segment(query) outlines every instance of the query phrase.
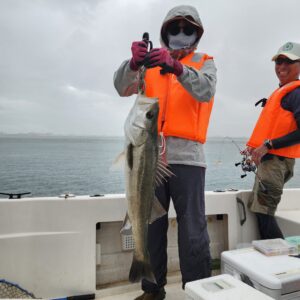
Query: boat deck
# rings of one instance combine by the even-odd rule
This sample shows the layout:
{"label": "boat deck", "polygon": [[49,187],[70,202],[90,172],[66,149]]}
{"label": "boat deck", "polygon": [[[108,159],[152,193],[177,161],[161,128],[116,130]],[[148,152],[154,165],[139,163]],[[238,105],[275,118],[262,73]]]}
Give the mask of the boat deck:
{"label": "boat deck", "polygon": [[[108,287],[97,289],[96,295],[96,299],[107,300],[132,300],[134,299],[143,293],[140,286],[140,283],[133,284],[127,283],[129,282],[124,283],[115,285]],[[176,272],[169,275],[167,279],[168,283],[165,287],[166,293],[166,300],[180,300],[185,299],[185,295],[184,291],[181,286],[181,276],[179,272]]]}
{"label": "boat deck", "polygon": [[[181,300],[185,299],[185,294],[183,290],[181,288],[181,283],[177,283],[169,284],[165,287],[166,291],[166,300]],[[142,292],[139,288],[138,290],[130,291],[124,293],[111,296],[101,297],[102,296],[99,297],[97,293],[96,295],[96,299],[107,300],[132,300],[141,295],[143,293]]]}
{"label": "boat deck", "polygon": [[[125,281],[124,283],[112,285],[113,286],[103,288],[99,287],[96,293],[96,299],[107,300],[132,300],[134,299],[143,293],[139,283],[132,284]],[[167,281],[169,283],[165,286],[166,294],[166,300],[182,300],[186,298],[184,290],[182,289],[181,276],[180,271],[174,272],[168,274]],[[220,275],[220,270],[212,270],[212,276]]]}

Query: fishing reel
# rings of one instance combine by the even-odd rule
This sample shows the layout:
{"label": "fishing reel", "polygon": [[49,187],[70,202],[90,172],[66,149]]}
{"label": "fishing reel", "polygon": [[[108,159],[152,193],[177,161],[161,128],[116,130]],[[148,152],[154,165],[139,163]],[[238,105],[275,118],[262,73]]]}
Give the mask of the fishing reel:
{"label": "fishing reel", "polygon": [[261,178],[260,177],[257,173],[257,168],[254,162],[252,161],[251,156],[248,152],[242,153],[244,152],[241,152],[242,156],[242,160],[234,165],[237,166],[241,165],[241,169],[245,173],[241,175],[241,178],[243,178],[247,176],[247,172],[253,172],[257,178],[258,180],[258,182],[262,192],[266,194],[268,193],[268,191],[266,187],[262,182]]}
{"label": "fishing reel", "polygon": [[241,175],[241,178],[243,178],[247,176],[247,172],[251,172],[256,173],[256,168],[257,170],[255,163],[252,161],[248,152],[242,154],[242,160],[240,162],[236,163],[235,164],[236,167],[240,165],[242,170],[245,173]]}
{"label": "fishing reel", "polygon": [[268,189],[266,187],[263,183],[261,177],[259,176],[257,172],[257,168],[254,162],[252,161],[250,153],[246,150],[242,151],[238,145],[232,140],[233,143],[237,148],[242,156],[242,160],[240,162],[236,163],[235,164],[236,167],[240,165],[242,170],[245,173],[241,175],[241,178],[243,178],[247,176],[247,172],[253,172],[257,178],[258,182],[262,192],[266,194],[268,193]]}

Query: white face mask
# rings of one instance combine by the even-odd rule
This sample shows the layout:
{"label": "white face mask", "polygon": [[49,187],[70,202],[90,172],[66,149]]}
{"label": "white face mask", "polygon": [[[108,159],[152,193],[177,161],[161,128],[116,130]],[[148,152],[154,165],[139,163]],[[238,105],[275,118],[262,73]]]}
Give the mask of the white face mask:
{"label": "white face mask", "polygon": [[176,35],[171,35],[169,32],[167,36],[169,43],[169,48],[176,50],[180,49],[189,48],[195,43],[197,36],[196,30],[192,35],[185,35],[184,32],[180,32],[180,33]]}

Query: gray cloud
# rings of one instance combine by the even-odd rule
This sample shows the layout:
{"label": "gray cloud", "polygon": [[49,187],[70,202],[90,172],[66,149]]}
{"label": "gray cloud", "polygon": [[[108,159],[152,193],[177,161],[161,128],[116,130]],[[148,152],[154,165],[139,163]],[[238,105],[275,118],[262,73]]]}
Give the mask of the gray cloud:
{"label": "gray cloud", "polygon": [[[144,31],[148,31],[155,46],[159,45],[159,31],[163,18],[168,10],[183,1],[163,0],[140,1],[132,0],[46,0],[42,1],[30,0],[1,0],[0,5],[0,31],[1,37],[0,60],[0,131],[9,133],[26,132],[49,132],[61,134],[87,134],[123,135],[123,124],[134,98],[127,99],[119,97],[114,89],[112,81],[113,73],[123,60],[130,57],[130,46],[132,41],[139,39]],[[278,84],[270,58],[285,41],[300,41],[298,14],[300,4],[299,0],[286,0],[283,7],[282,1],[272,0],[205,0],[190,0],[183,3],[194,5],[198,10],[204,25],[205,32],[197,50],[213,55],[218,69],[218,85],[209,133],[212,136],[244,136],[249,134],[260,110],[253,106],[255,101],[270,94]]]}

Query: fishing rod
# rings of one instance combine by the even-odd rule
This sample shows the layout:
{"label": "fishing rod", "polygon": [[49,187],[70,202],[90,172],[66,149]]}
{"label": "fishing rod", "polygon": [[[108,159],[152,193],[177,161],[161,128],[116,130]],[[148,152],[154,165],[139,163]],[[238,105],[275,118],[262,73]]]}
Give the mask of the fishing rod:
{"label": "fishing rod", "polygon": [[[149,38],[149,34],[148,32],[144,32],[143,37],[142,35],[142,39],[147,45],[147,51],[148,51],[145,57],[145,58],[141,64],[146,68],[152,68],[148,65],[149,63],[149,58],[150,52],[153,48],[153,44],[151,40]],[[161,75],[163,75],[173,71],[173,68],[165,64],[160,64],[162,65],[158,65],[161,67],[160,72]]]}
{"label": "fishing rod", "polygon": [[261,178],[258,174],[257,172],[257,168],[255,164],[252,159],[251,154],[247,150],[242,151],[241,149],[236,142],[232,139],[231,140],[231,141],[237,148],[242,156],[242,160],[236,163],[235,164],[236,167],[241,166],[242,171],[244,172],[241,176],[241,178],[245,178],[247,176],[247,172],[253,172],[257,178],[262,192],[267,193],[267,189],[263,183]]}
{"label": "fishing rod", "polygon": [[140,64],[143,67],[139,69],[138,82],[138,91],[139,93],[144,94],[145,90],[145,82],[144,78],[145,76],[146,66],[149,61],[149,58],[150,52],[153,48],[153,44],[151,40],[149,40],[149,34],[148,32],[144,32],[142,38],[142,39],[146,44],[147,52],[144,59]]}
{"label": "fishing rod", "polygon": [[247,151],[242,151],[241,149],[236,142],[232,139],[231,140],[231,141],[237,148],[242,156],[242,160],[236,163],[235,164],[236,167],[240,165],[242,170],[245,173],[241,175],[241,178],[243,178],[247,176],[247,172],[252,172],[256,174],[256,168],[257,170],[255,163],[252,161],[250,153]]}
{"label": "fishing rod", "polygon": [[263,183],[261,178],[258,174],[257,171],[257,167],[253,161],[250,153],[248,152],[250,151],[242,150],[240,147],[232,138],[228,137],[224,137],[224,139],[227,139],[231,141],[231,143],[235,145],[239,152],[242,156],[242,158],[239,162],[235,163],[236,168],[237,167],[240,166],[243,173],[243,174],[239,177],[244,178],[247,176],[247,173],[254,173],[258,180],[259,185],[262,191],[262,192],[267,193],[267,189]]}
{"label": "fishing rod", "polygon": [[153,48],[153,44],[151,40],[149,38],[149,34],[148,32],[144,32],[142,38],[142,40],[146,43],[147,47],[147,52],[145,57],[141,64],[144,66],[148,64],[150,52]]}

